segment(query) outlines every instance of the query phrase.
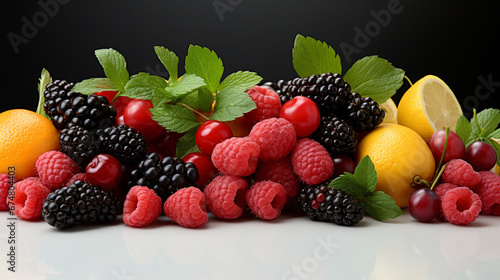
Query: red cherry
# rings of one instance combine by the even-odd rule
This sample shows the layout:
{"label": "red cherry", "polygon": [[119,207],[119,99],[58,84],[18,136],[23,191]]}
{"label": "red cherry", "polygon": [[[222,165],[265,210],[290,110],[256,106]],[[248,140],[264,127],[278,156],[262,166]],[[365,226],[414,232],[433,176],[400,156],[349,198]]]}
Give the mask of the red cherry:
{"label": "red cherry", "polygon": [[[465,147],[463,142],[459,136],[453,131],[449,131],[448,142],[444,158],[442,163],[446,163],[453,159],[459,159],[464,157],[465,153]],[[446,130],[440,130],[433,133],[429,142],[429,146],[432,153],[436,162],[439,163],[443,153],[446,136]]]}
{"label": "red cherry", "polygon": [[310,99],[306,97],[301,96],[297,96],[284,103],[280,111],[280,117],[284,118],[290,122],[294,125],[296,131],[297,137],[306,137],[312,134],[318,127],[321,119],[319,110],[316,104]]}
{"label": "red cherry", "polygon": [[125,108],[132,99],[128,97],[124,96],[119,96],[110,104],[116,108],[117,112],[123,112]]}
{"label": "red cherry", "polygon": [[179,139],[183,134],[173,132],[163,129],[162,133],[157,137],[147,142],[148,149],[148,153],[152,153],[154,152],[158,154],[162,157],[170,156],[173,157],[176,155],[176,146]]}
{"label": "red cherry", "polygon": [[345,155],[341,154],[339,154],[332,157],[332,158],[334,165],[334,171],[333,178],[335,178],[341,175],[345,172],[352,173],[350,174],[354,173],[354,172],[356,165],[353,160],[349,157]]}
{"label": "red cherry", "polygon": [[202,153],[194,152],[196,153],[191,153],[183,157],[182,160],[187,163],[188,162],[195,164],[199,174],[199,180],[195,183],[199,188],[203,190],[206,185],[213,179],[218,175],[218,171],[213,164],[211,160],[210,156]]}
{"label": "red cherry", "polygon": [[195,139],[196,144],[202,153],[210,156],[215,146],[219,143],[223,141],[232,137],[233,135],[231,128],[226,124],[222,122],[213,120],[209,120],[204,123],[198,128]]}
{"label": "red cherry", "polygon": [[421,188],[414,192],[411,196],[409,200],[408,209],[411,216],[415,219],[420,222],[431,222],[435,218],[439,218],[441,213],[440,206],[440,202],[439,198],[436,193],[426,188]]}
{"label": "red cherry", "polygon": [[125,124],[132,127],[142,134],[146,141],[153,139],[157,137],[162,133],[163,129],[158,123],[151,118],[152,114],[150,110],[153,106],[152,102],[148,100],[136,99],[132,99],[127,105],[124,110],[123,115]]}
{"label": "red cherry", "polygon": [[114,157],[110,155],[106,154],[97,154],[87,166],[86,171],[88,181],[92,184],[99,185],[106,189],[112,189],[116,187],[120,184],[122,176],[122,166],[120,162]]}
{"label": "red cherry", "polygon": [[493,147],[486,143],[481,141],[476,141],[468,146],[465,152],[465,160],[472,165],[475,171],[487,171],[492,169],[495,165],[497,157],[496,152]]}

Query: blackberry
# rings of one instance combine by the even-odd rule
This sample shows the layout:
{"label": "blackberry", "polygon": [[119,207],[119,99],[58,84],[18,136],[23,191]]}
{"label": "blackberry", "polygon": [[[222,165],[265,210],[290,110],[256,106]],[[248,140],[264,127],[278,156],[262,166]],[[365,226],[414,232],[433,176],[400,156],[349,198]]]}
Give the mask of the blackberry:
{"label": "blackberry", "polygon": [[59,229],[66,229],[81,224],[102,224],[114,221],[119,213],[120,206],[118,198],[97,185],[92,185],[85,181],[77,180],[68,187],[60,188],[49,194],[43,204],[42,215],[48,224]]}
{"label": "blackberry", "polygon": [[88,131],[81,127],[77,126],[73,126],[63,129],[60,133],[59,142],[61,147],[61,151],[67,155],[71,158],[83,168],[91,161],[94,156],[98,154],[98,150],[99,144],[95,137],[93,133]]}
{"label": "blackberry", "polygon": [[133,128],[123,124],[119,125],[97,130],[95,134],[98,142],[99,142],[99,148],[100,152],[107,153],[113,156],[123,163],[130,164],[136,164],[147,156],[147,147],[146,142],[143,136]]}
{"label": "blackberry", "polygon": [[330,113],[331,114],[323,114],[321,118],[320,124],[318,128],[311,137],[324,146],[331,156],[338,154],[349,154],[355,152],[356,144],[357,140],[355,131],[348,123],[341,119]]}
{"label": "blackberry", "polygon": [[344,112],[344,117],[353,127],[356,132],[363,132],[370,131],[382,122],[385,116],[385,111],[379,107],[379,104],[370,97],[362,97],[357,93],[352,93],[352,99],[349,103]]}
{"label": "blackberry", "polygon": [[161,197],[163,202],[165,202],[167,198],[178,190],[186,187],[195,186],[196,181],[199,179],[199,174],[195,165],[189,162],[187,163],[178,158],[168,156],[161,159],[157,153],[149,153],[146,158],[138,164],[137,168],[130,173],[129,181],[127,184],[127,190],[135,186],[146,186],[154,190],[157,195]]}
{"label": "blackberry", "polygon": [[55,127],[59,130],[69,127],[71,125],[78,125],[90,131],[100,128],[108,127],[116,123],[116,109],[110,105],[106,97],[92,94],[87,96],[72,91],[73,84],[63,80],[57,80],[47,85],[44,94],[45,99],[44,108],[45,112],[51,119]]}
{"label": "blackberry", "polygon": [[339,225],[351,226],[359,222],[364,217],[364,209],[360,202],[355,198],[341,190],[329,188],[328,186],[331,181],[329,180],[322,184],[310,186],[303,186],[301,189],[297,199],[298,204],[307,217],[313,220],[332,222]]}
{"label": "blackberry", "polygon": [[282,80],[278,81],[276,84],[270,83],[265,83],[264,85],[274,89],[280,96],[282,104],[286,102],[294,97],[299,95],[307,97],[314,101],[322,112],[335,112],[340,109],[345,108],[352,98],[350,85],[344,80],[340,74],[325,73],[318,75],[314,75],[304,78],[297,78],[288,81]]}

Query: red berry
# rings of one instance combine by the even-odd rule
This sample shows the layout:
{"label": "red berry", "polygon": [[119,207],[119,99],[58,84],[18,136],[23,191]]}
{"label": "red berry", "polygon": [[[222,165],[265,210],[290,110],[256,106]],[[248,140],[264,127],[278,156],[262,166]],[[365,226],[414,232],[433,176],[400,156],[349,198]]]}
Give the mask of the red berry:
{"label": "red berry", "polygon": [[182,134],[168,131],[162,128],[162,133],[157,137],[147,142],[148,149],[148,153],[156,153],[164,157],[169,156],[174,157],[176,154],[176,149],[177,143]]}
{"label": "red berry", "polygon": [[52,191],[63,187],[70,178],[76,173],[80,170],[80,166],[64,153],[57,151],[50,151],[41,155],[37,160],[35,165],[38,174],[44,186],[48,188]]}
{"label": "red berry", "polygon": [[166,200],[163,207],[165,215],[169,217],[173,221],[184,227],[195,228],[203,226],[208,220],[208,216],[206,209],[205,197],[202,191],[195,187],[186,187],[178,190]]}
{"label": "red berry", "polygon": [[292,123],[296,131],[297,137],[306,137],[312,134],[318,127],[321,119],[319,110],[316,104],[310,99],[306,97],[300,96],[296,96],[284,104],[281,108],[280,113],[280,117],[285,119]]}
{"label": "red berry", "polygon": [[212,153],[215,146],[219,143],[233,136],[231,128],[223,122],[213,120],[209,120],[204,123],[198,128],[195,139],[197,145],[201,152],[206,154],[210,156]]}
{"label": "red berry", "polygon": [[183,157],[182,160],[187,163],[188,162],[194,163],[198,171],[200,177],[196,183],[197,187],[203,190],[208,183],[218,175],[218,171],[213,164],[210,157],[206,154],[195,152],[196,153],[191,153]]}
{"label": "red berry", "polygon": [[332,177],[334,170],[334,164],[328,152],[320,143],[308,138],[303,138],[297,142],[297,143],[291,154],[291,161],[293,169],[300,179],[302,181],[309,185],[315,185],[321,183]]}
{"label": "red berry", "polygon": [[410,197],[408,207],[410,215],[415,219],[420,222],[431,222],[433,219],[438,218],[441,212],[440,209],[440,202],[439,198],[436,193],[426,188],[421,188],[414,192]]}
{"label": "red berry", "polygon": [[333,178],[335,178],[341,175],[345,172],[351,173],[355,173],[354,172],[356,165],[352,159],[345,155],[339,154],[332,157],[332,158],[334,165],[334,171]]}
{"label": "red berry", "polygon": [[444,216],[450,223],[458,225],[465,225],[470,223],[474,221],[478,216],[480,212],[482,207],[482,203],[479,196],[467,187],[457,187],[447,191],[441,199],[441,207]]}
{"label": "red berry", "polygon": [[494,166],[496,162],[497,156],[495,150],[488,144],[484,142],[480,141],[476,141],[468,146],[465,152],[465,160],[472,165],[473,169],[477,171],[487,171],[491,170]]}
{"label": "red berry", "polygon": [[294,147],[297,141],[296,134],[293,125],[285,119],[281,118],[269,118],[255,124],[249,135],[252,140],[259,144],[260,148],[260,159],[265,161],[268,160],[275,160],[283,157],[289,154]]}
{"label": "red berry", "polygon": [[245,196],[245,200],[247,204],[253,213],[260,218],[264,220],[272,220],[278,217],[281,213],[281,211],[285,205],[287,200],[287,194],[285,189],[281,184],[270,181],[263,181],[255,183],[246,193]]}
{"label": "red berry", "polygon": [[[446,163],[453,159],[463,158],[465,154],[465,146],[463,142],[459,136],[453,131],[449,131],[448,142],[444,158],[442,163]],[[430,139],[429,146],[436,162],[439,163],[443,153],[446,137],[446,130],[439,130],[434,133]]]}
{"label": "red berry", "polygon": [[259,159],[260,149],[259,145],[248,137],[241,138],[233,137],[216,145],[212,154],[211,158],[214,165],[220,172],[226,175],[231,175],[243,177],[253,174],[256,170]]}
{"label": "red berry", "polygon": [[158,218],[162,210],[162,201],[160,197],[156,195],[155,191],[145,186],[134,186],[129,191],[123,205],[123,215],[122,217],[125,224],[132,227],[143,227],[149,225]]}
{"label": "red berry", "polygon": [[132,99],[127,105],[124,110],[123,115],[125,124],[135,129],[143,135],[146,140],[150,140],[156,138],[162,133],[163,129],[158,123],[151,118],[152,114],[150,110],[153,106],[152,102],[148,100],[136,99]]}
{"label": "red berry", "polygon": [[128,97],[124,96],[118,96],[112,103],[111,101],[111,105],[115,107],[118,113],[123,113],[123,112],[125,108],[132,99]]}
{"label": "red berry", "polygon": [[241,177],[222,175],[217,177],[205,187],[204,193],[208,209],[216,216],[222,219],[237,219],[242,215],[245,209],[245,195],[248,188],[248,184],[246,180]]}
{"label": "red berry", "polygon": [[35,177],[28,177],[22,181],[18,182],[14,185],[14,195],[8,197],[10,198],[13,197],[12,201],[9,200],[10,203],[14,203],[14,214],[18,217],[25,220],[33,220],[37,219],[42,216],[42,206],[44,201],[51,191],[48,188],[44,186],[39,178]]}
{"label": "red berry", "polygon": [[122,175],[122,166],[120,162],[114,157],[110,155],[106,154],[97,154],[92,160],[86,167],[87,180],[94,185],[99,185],[106,189],[112,189],[116,187],[120,184]]}

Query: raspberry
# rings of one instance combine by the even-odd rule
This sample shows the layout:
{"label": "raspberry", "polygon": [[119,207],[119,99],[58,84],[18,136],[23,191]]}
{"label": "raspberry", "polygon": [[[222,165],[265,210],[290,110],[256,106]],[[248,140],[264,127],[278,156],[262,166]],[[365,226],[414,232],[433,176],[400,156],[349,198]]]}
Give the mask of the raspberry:
{"label": "raspberry", "polygon": [[35,165],[39,176],[44,186],[48,188],[52,191],[63,187],[66,183],[73,175],[79,171],[79,166],[69,157],[65,154],[61,152],[57,151],[50,151],[41,155],[37,160]]}
{"label": "raspberry", "polygon": [[450,223],[458,225],[465,225],[470,223],[474,221],[478,216],[481,210],[482,204],[479,196],[467,187],[457,187],[447,191],[441,199],[441,206],[444,216]]}
{"label": "raspberry", "polygon": [[444,171],[442,175],[442,180],[446,183],[451,183],[456,185],[468,187],[472,189],[481,182],[481,177],[478,172],[474,171],[471,165],[465,161],[461,159],[454,159],[447,163]]}
{"label": "raspberry", "polygon": [[244,115],[245,119],[251,123],[251,124],[255,124],[265,119],[279,117],[281,106],[281,101],[279,95],[274,91],[269,88],[265,87],[256,86],[246,91],[255,103],[257,108],[245,114]]}
{"label": "raspberry", "polygon": [[170,217],[175,222],[184,227],[196,228],[204,225],[208,220],[208,215],[206,211],[205,197],[201,190],[195,187],[181,188],[168,198],[165,203],[163,208],[166,216]]}
{"label": "raspberry", "polygon": [[78,180],[87,181],[87,174],[85,173],[76,173],[66,182],[65,187],[69,187],[72,183]]}
{"label": "raspberry", "polygon": [[8,205],[7,200],[9,188],[10,188],[12,183],[11,180],[7,174],[0,174],[0,211],[4,211],[8,210]]}
{"label": "raspberry", "polygon": [[254,184],[246,193],[245,198],[247,204],[253,213],[258,217],[264,220],[272,220],[276,218],[280,215],[283,208],[287,200],[287,195],[285,190],[281,184],[270,181],[262,181]]}
{"label": "raspberry", "polygon": [[482,207],[481,214],[489,214],[493,215],[500,216],[500,176],[492,172],[488,171],[482,171],[478,173],[481,175],[481,182],[475,187],[475,191],[479,196],[482,203]]}
{"label": "raspberry", "polygon": [[254,175],[256,182],[269,180],[280,184],[284,187],[287,193],[287,201],[286,206],[289,206],[297,195],[299,191],[300,187],[300,183],[298,179],[296,174],[293,172],[293,168],[289,156],[287,156],[277,160],[272,160],[260,162]]}
{"label": "raspberry", "polygon": [[245,194],[248,188],[248,184],[246,180],[240,177],[234,176],[221,175],[212,180],[205,188],[204,192],[208,209],[211,212],[216,216],[222,219],[234,219],[238,218],[243,214],[245,207]]}
{"label": "raspberry", "polygon": [[257,123],[252,129],[249,135],[252,140],[259,144],[260,148],[260,153],[259,157],[264,160],[278,159],[290,153],[294,147],[297,141],[294,127],[288,120],[281,118],[270,118]]}
{"label": "raspberry", "polygon": [[51,191],[41,183],[43,182],[39,178],[35,177],[30,177],[18,182],[14,185],[15,189],[14,199],[13,197],[12,203],[14,203],[14,214],[18,217],[25,220],[33,220],[37,219],[42,216],[42,206],[44,201]]}
{"label": "raspberry", "polygon": [[133,186],[127,194],[123,207],[123,220],[126,225],[133,227],[143,227],[149,225],[158,218],[162,210],[162,201],[160,197],[156,195],[155,191],[144,186]]}
{"label": "raspberry", "polygon": [[334,171],[334,166],[329,154],[323,146],[312,139],[304,138],[297,142],[297,143],[291,154],[291,160],[294,172],[297,174],[302,181],[309,185],[319,184],[325,181],[331,177]]}
{"label": "raspberry", "polygon": [[248,137],[240,138],[232,137],[216,145],[213,151],[211,158],[214,165],[219,171],[226,175],[238,176],[243,177],[253,174],[257,166],[260,150],[259,145]]}
{"label": "raspberry", "polygon": [[433,187],[435,188],[432,189],[440,199],[442,198],[447,191],[454,188],[459,187],[459,186],[449,183],[442,183],[440,184]]}

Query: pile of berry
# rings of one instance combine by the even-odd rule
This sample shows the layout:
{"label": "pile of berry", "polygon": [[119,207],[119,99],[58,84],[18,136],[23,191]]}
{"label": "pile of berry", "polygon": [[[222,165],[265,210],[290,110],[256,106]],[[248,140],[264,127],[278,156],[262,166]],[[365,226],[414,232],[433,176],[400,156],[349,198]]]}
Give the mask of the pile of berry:
{"label": "pile of berry", "polygon": [[496,162],[496,152],[486,142],[478,141],[471,144],[466,148],[460,137],[455,133],[450,131],[447,139],[445,130],[441,130],[434,133],[430,141],[429,145],[437,163],[443,161],[442,175],[435,178],[435,183],[429,189],[423,184],[415,187],[424,186],[413,193],[409,201],[409,213],[417,220],[421,222],[430,222],[434,220],[446,220],[453,224],[460,225],[466,225],[476,220],[480,213],[488,215],[500,215],[500,176],[490,171]]}

